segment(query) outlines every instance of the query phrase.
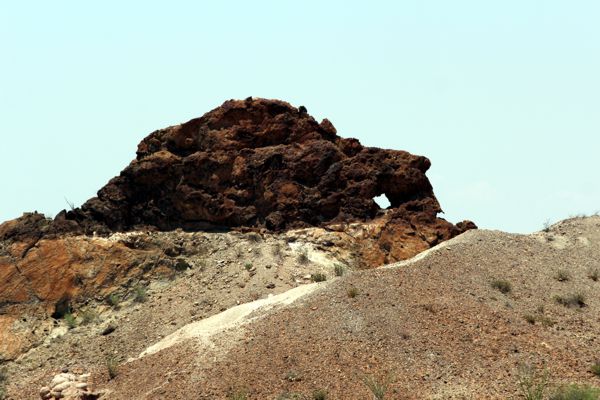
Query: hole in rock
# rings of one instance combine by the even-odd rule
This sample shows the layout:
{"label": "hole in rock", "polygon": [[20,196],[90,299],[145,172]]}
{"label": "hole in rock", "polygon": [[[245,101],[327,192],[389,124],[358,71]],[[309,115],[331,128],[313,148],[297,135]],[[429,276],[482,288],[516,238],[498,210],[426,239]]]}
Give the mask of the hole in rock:
{"label": "hole in rock", "polygon": [[389,208],[391,204],[389,200],[385,194],[381,194],[381,195],[374,197],[373,199],[378,206],[382,209],[385,209]]}

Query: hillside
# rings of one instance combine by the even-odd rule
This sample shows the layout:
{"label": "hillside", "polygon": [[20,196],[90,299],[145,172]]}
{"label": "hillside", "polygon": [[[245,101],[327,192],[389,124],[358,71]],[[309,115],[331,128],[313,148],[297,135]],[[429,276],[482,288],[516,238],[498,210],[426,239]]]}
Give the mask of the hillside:
{"label": "hillside", "polygon": [[[598,356],[600,329],[598,287],[600,251],[600,216],[565,220],[546,231],[528,235],[516,235],[494,231],[472,230],[411,259],[379,269],[346,272],[342,277],[334,277],[332,260],[327,264],[318,252],[308,253],[309,263],[299,264],[291,241],[279,250],[290,258],[278,269],[280,278],[295,270],[305,272],[323,270],[328,276],[326,282],[303,284],[287,292],[293,285],[276,285],[276,295],[267,302],[269,289],[257,287],[256,301],[238,296],[240,292],[232,283],[225,289],[230,264],[226,257],[236,257],[227,236],[215,240],[224,244],[214,255],[225,260],[226,267],[193,268],[168,283],[157,284],[148,291],[148,301],[123,303],[118,310],[106,310],[100,313],[118,327],[111,335],[101,335],[107,321],[70,329],[8,365],[13,398],[34,398],[41,387],[64,368],[80,373],[91,372],[92,388],[105,391],[104,399],[228,399],[237,391],[245,390],[249,399],[310,398],[314,390],[326,390],[330,399],[367,399],[371,395],[363,381],[371,377],[381,382],[389,380],[388,399],[496,399],[519,398],[518,383],[523,365],[530,364],[549,373],[549,388],[562,383],[578,382],[600,386],[600,378],[590,371]],[[258,248],[268,261],[273,255],[274,238],[248,240],[241,235],[235,239],[243,247]],[[210,287],[224,285],[210,308],[206,306],[206,277]],[[106,359],[118,360],[118,375],[109,380]],[[237,273],[249,274],[240,280],[253,281],[248,270],[238,265]],[[258,274],[268,274],[270,269],[257,262]],[[572,295],[581,296],[571,304],[565,302]]]}

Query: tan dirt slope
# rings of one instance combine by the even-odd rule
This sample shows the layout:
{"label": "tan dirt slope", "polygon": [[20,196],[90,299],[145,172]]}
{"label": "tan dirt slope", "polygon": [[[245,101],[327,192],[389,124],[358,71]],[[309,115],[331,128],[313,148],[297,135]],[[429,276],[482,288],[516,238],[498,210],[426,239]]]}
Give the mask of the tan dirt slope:
{"label": "tan dirt slope", "polygon": [[[383,269],[356,272],[322,285],[321,289],[289,306],[280,308],[243,326],[223,332],[210,342],[188,339],[154,354],[123,365],[118,377],[102,386],[112,390],[111,399],[223,399],[243,389],[249,399],[309,398],[315,389],[327,390],[329,399],[368,399],[372,396],[363,381],[372,378],[390,382],[387,399],[497,399],[518,398],[519,366],[528,363],[547,369],[551,384],[578,382],[600,386],[600,378],[589,371],[600,355],[600,308],[598,272],[600,268],[600,216],[567,220],[553,226],[549,231],[524,236],[492,231],[470,231],[437,247],[415,261],[402,263]],[[583,303],[569,307],[558,303],[557,296],[566,297],[579,294]],[[513,289],[505,295],[491,284],[496,280],[507,280]]]}
{"label": "tan dirt slope", "polygon": [[[328,399],[361,400],[374,398],[363,381],[372,379],[389,385],[385,399],[519,399],[520,366],[530,364],[549,373],[549,386],[573,382],[600,386],[600,378],[589,370],[600,357],[600,216],[566,220],[551,227],[549,231],[526,235],[481,230],[467,232],[407,261],[374,270],[348,271],[344,276],[335,278],[330,264],[281,267],[278,273],[285,281],[269,275],[264,276],[277,284],[275,290],[257,285],[256,303],[240,290],[240,305],[226,294],[214,299],[216,308],[202,308],[202,283],[221,275],[218,286],[226,287],[227,274],[211,268],[190,270],[172,282],[151,285],[147,303],[125,304],[117,311],[101,311],[104,323],[77,327],[33,350],[9,366],[9,394],[15,399],[34,399],[38,390],[64,367],[76,373],[92,372],[93,389],[109,391],[102,399],[314,399],[314,390],[326,390]],[[285,268],[298,268],[297,277],[304,271],[326,271],[328,281],[299,287]],[[267,241],[262,252],[252,252],[259,274],[271,274],[274,269],[261,261],[275,244]],[[119,363],[117,377],[108,380],[106,359],[113,356]],[[246,272],[242,262],[236,263],[239,283],[229,288],[232,296],[246,282],[241,279]],[[284,249],[288,263],[299,260],[291,242]],[[110,320],[118,326],[114,333],[102,336],[100,332]],[[510,291],[501,292],[502,283],[510,285]],[[573,303],[564,305],[557,300],[574,299]],[[225,242],[224,250],[236,244]],[[243,248],[259,246],[247,243]],[[233,397],[244,392],[246,397]]]}

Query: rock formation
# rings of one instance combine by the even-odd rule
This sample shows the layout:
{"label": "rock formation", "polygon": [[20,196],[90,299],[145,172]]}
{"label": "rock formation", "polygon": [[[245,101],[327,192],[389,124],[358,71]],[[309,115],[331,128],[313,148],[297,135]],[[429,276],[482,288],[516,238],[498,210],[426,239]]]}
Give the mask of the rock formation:
{"label": "rock formation", "polygon": [[61,212],[51,224],[29,217],[24,226],[8,233],[0,231],[0,238],[45,235],[65,232],[106,234],[111,232],[144,229],[172,230],[179,227],[188,230],[241,227],[264,228],[274,231],[344,222],[370,221],[383,214],[373,199],[383,193],[389,199],[391,220],[402,221],[417,231],[422,224],[434,226],[440,239],[451,237],[474,225],[455,226],[435,217],[441,210],[425,173],[431,165],[429,159],[402,151],[364,147],[355,139],[340,138],[329,120],[317,123],[302,106],[298,109],[282,101],[249,98],[245,100],[231,100],[201,117],[182,124],[153,132],[139,144],[136,159],[80,208]]}

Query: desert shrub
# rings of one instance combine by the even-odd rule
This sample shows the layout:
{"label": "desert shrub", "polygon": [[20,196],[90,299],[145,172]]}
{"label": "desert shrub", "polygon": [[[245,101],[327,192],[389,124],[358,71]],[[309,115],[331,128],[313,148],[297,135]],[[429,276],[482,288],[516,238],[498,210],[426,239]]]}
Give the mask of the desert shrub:
{"label": "desert shrub", "polygon": [[598,361],[594,363],[590,369],[593,374],[599,377],[600,377],[600,361]]}
{"label": "desert shrub", "polygon": [[7,396],[6,390],[6,386],[8,382],[8,377],[7,373],[5,369],[0,369],[0,400],[4,400]]}
{"label": "desert shrub", "polygon": [[373,376],[366,376],[363,378],[363,382],[373,395],[376,400],[384,400],[386,394],[388,390],[391,379],[389,378],[383,380],[379,380]]}
{"label": "desert shrub", "polygon": [[73,314],[69,312],[70,313],[66,313],[63,317],[68,328],[71,329],[75,328],[77,326],[77,322],[76,319]]}
{"label": "desert shrub", "polygon": [[523,316],[526,321],[531,324],[535,324],[537,319],[535,315],[533,314],[526,314]]}
{"label": "desert shrub", "polygon": [[355,298],[358,294],[359,292],[357,288],[353,286],[347,289],[347,294],[349,298]]}
{"label": "desert shrub", "polygon": [[554,297],[554,298],[557,303],[569,308],[576,307],[582,308],[586,306],[585,300],[586,300],[584,295],[580,293],[573,293],[566,295],[558,295]]}
{"label": "desert shrub", "polygon": [[501,293],[506,294],[510,293],[512,290],[512,286],[510,282],[506,280],[502,279],[494,279],[490,284],[492,288],[493,288],[500,291]]}
{"label": "desert shrub", "polygon": [[137,286],[134,290],[134,294],[133,301],[137,303],[143,303],[147,301],[148,297],[146,289],[144,286]]}
{"label": "desert shrub", "polygon": [[294,392],[284,392],[279,395],[276,399],[277,400],[304,400],[304,396],[302,394]]}
{"label": "desert shrub", "polygon": [[281,257],[282,253],[282,251],[280,243],[276,243],[271,249],[271,254],[275,257]]}
{"label": "desert shrub", "polygon": [[246,400],[247,398],[247,394],[245,390],[237,390],[229,395],[228,398],[230,400]]}
{"label": "desert shrub", "polygon": [[540,324],[546,327],[550,327],[554,325],[555,323],[553,320],[546,316],[540,313],[538,314],[534,314],[528,313],[523,316],[526,321],[531,324],[534,324],[539,322]]}
{"label": "desert shrub", "polygon": [[321,273],[314,273],[312,274],[311,275],[311,280],[314,282],[321,282],[326,281],[327,278],[325,274]]}
{"label": "desert shrub", "polygon": [[115,293],[111,293],[106,299],[106,302],[113,308],[117,309],[119,306],[121,302],[121,296]]}
{"label": "desert shrub", "polygon": [[546,233],[550,232],[551,228],[551,225],[550,220],[548,220],[543,223],[543,232],[547,232]]}
{"label": "desert shrub", "polygon": [[79,312],[79,314],[81,318],[81,325],[87,325],[96,322],[99,318],[98,314],[93,310],[89,309],[86,309]]}
{"label": "desert shrub", "polygon": [[118,366],[119,364],[117,359],[113,357],[111,357],[106,360],[106,366],[108,375],[110,379],[114,379],[118,374],[119,373]]}
{"label": "desert shrub", "polygon": [[569,272],[561,269],[556,272],[555,279],[560,282],[564,282],[569,281],[571,277]]}
{"label": "desert shrub", "polygon": [[598,400],[600,393],[600,389],[596,388],[586,385],[581,385],[574,384],[561,387],[554,393],[548,398],[551,400]]}
{"label": "desert shrub", "polygon": [[253,265],[251,262],[248,262],[244,264],[244,268],[248,271],[250,271],[252,269]]}
{"label": "desert shrub", "polygon": [[327,398],[327,391],[323,389],[318,389],[313,392],[312,397],[313,400],[326,400]]}
{"label": "desert shrub", "polygon": [[341,276],[345,273],[346,267],[342,264],[335,264],[334,267],[334,272],[336,276]]}
{"label": "desert shrub", "polygon": [[252,232],[250,233],[249,233],[247,237],[250,242],[258,243],[261,242],[262,238],[258,233]]}
{"label": "desert shrub", "polygon": [[298,263],[303,264],[303,265],[308,264],[309,260],[308,255],[306,251],[302,251],[298,254],[297,259]]}
{"label": "desert shrub", "polygon": [[544,398],[548,383],[548,374],[546,370],[539,372],[534,366],[528,365],[520,366],[518,382],[521,393],[526,400],[543,400]]}
{"label": "desert shrub", "polygon": [[285,375],[285,379],[290,382],[298,382],[302,380],[302,379],[299,373],[293,370],[289,370]]}

